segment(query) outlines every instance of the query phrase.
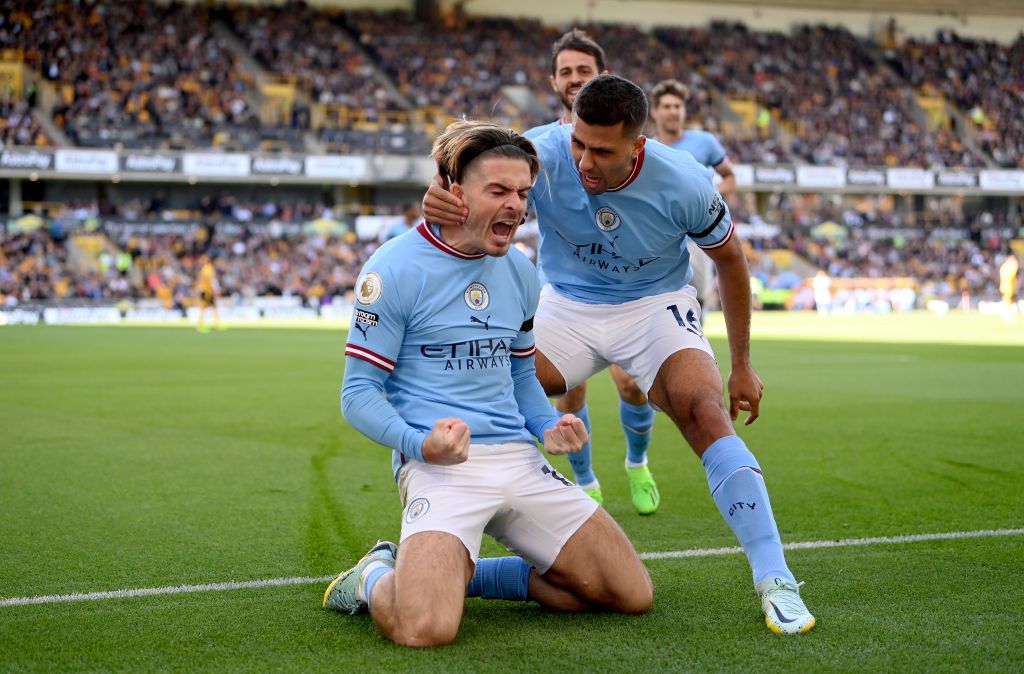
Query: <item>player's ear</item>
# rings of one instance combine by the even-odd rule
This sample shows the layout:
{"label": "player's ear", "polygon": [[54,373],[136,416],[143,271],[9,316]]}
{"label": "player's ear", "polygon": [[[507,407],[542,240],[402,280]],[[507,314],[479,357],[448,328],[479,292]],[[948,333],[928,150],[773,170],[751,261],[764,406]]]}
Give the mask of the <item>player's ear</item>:
{"label": "player's ear", "polygon": [[634,141],[633,145],[633,149],[634,155],[639,155],[645,145],[647,138],[641,134]]}
{"label": "player's ear", "polygon": [[555,78],[552,74],[549,77],[549,82],[552,89],[554,91],[558,94],[558,90]]}
{"label": "player's ear", "polygon": [[460,199],[463,199],[465,192],[464,188],[461,184],[456,182],[452,182],[449,189],[452,194]]}

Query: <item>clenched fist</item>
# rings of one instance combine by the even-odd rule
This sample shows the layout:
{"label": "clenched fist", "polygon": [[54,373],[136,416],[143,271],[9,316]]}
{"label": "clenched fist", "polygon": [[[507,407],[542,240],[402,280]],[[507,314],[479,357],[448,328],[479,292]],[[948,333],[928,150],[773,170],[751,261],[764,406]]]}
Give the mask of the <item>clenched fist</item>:
{"label": "clenched fist", "polygon": [[543,444],[547,452],[551,454],[566,454],[580,451],[589,438],[582,420],[571,414],[565,414],[553,428],[544,432]]}
{"label": "clenched fist", "polygon": [[423,443],[422,448],[423,459],[427,463],[441,465],[455,465],[467,460],[471,436],[470,430],[467,424],[458,418],[444,418],[437,421]]}

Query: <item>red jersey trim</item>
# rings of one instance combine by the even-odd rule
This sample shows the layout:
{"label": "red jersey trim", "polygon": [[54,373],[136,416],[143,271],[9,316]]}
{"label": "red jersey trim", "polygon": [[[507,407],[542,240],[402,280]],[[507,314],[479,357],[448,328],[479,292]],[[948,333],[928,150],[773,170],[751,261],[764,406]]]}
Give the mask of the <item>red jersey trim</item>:
{"label": "red jersey trim", "polygon": [[345,351],[346,355],[366,361],[390,373],[394,370],[395,362],[372,351],[352,344],[347,344]]}
{"label": "red jersey trim", "polygon": [[638,177],[644,162],[646,147],[645,145],[639,153],[633,170],[629,177],[619,186],[606,191],[613,192],[620,191],[628,186]]}
{"label": "red jersey trim", "polygon": [[698,244],[699,247],[704,250],[709,250],[717,248],[722,246],[726,244],[731,238],[734,232],[734,223],[730,223],[729,229],[725,237],[721,241],[714,244],[708,245],[704,245]]}
{"label": "red jersey trim", "polygon": [[481,259],[486,255],[482,253],[473,255],[462,252],[451,246],[442,240],[437,236],[426,222],[424,222],[417,226],[417,231],[429,242],[441,251],[460,259],[469,260]]}

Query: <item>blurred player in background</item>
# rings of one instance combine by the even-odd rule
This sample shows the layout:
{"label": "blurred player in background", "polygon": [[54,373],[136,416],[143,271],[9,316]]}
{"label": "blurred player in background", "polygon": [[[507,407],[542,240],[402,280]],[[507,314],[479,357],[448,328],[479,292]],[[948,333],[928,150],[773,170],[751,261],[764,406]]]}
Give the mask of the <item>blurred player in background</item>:
{"label": "blurred player in background", "polygon": [[[540,166],[533,143],[514,132],[481,122],[455,122],[435,143],[434,156],[454,195],[462,199],[469,212],[464,223],[436,226],[425,223],[381,247],[364,266],[358,282],[352,329],[347,346],[342,401],[345,419],[368,437],[393,449],[393,464],[404,509],[400,547],[380,542],[354,567],[337,577],[324,594],[324,607],[352,613],[367,607],[383,635],[406,646],[442,646],[456,639],[467,595],[534,601],[564,611],[605,610],[638,613],[649,609],[654,592],[647,571],[625,533],[601,507],[551,467],[533,442],[539,437],[552,455],[578,451],[587,437],[582,421],[570,415],[555,415],[535,374],[533,323],[541,289],[535,266],[512,246],[515,231],[525,218],[528,195]],[[477,560],[483,533],[490,535],[521,556]]]}
{"label": "blurred player in background", "polygon": [[218,330],[222,330],[217,302],[220,292],[220,288],[215,267],[210,256],[204,253],[199,258],[200,267],[196,281],[196,286],[199,296],[199,315],[197,327],[199,332],[209,332],[210,328],[206,326],[204,322],[205,314],[208,309],[212,310],[213,318],[213,327]]}
{"label": "blurred player in background", "polygon": [[[710,172],[688,155],[641,136],[648,114],[647,97],[638,86],[620,77],[605,75],[592,79],[575,96],[572,126],[560,126],[535,139],[543,170],[530,195],[542,233],[540,257],[547,281],[536,313],[537,375],[548,395],[561,394],[613,363],[620,363],[656,405],[668,414],[703,464],[713,499],[746,553],[768,627],[779,634],[799,634],[814,628],[815,620],[802,601],[795,578],[787,565],[760,466],[732,425],[742,411],[748,411],[747,425],[757,420],[764,386],[749,360],[750,302],[749,267],[724,200],[712,183]],[[724,405],[722,379],[709,342],[700,328],[700,308],[689,280],[687,237],[705,249],[716,264],[730,351],[729,408]],[[466,221],[465,202],[435,179],[423,204],[428,220],[450,226]]]}
{"label": "blurred player in background", "polygon": [[1008,320],[1012,320],[1017,311],[1016,298],[1018,283],[1019,261],[1014,253],[1011,249],[1005,259],[1000,266],[999,270],[1000,276],[1000,291],[1004,308],[1004,317]]}
{"label": "blurred player in background", "polygon": [[401,217],[386,225],[382,230],[379,237],[381,243],[391,240],[411,229],[417,224],[420,218],[420,211],[419,204],[413,203],[409,203],[406,207]]}

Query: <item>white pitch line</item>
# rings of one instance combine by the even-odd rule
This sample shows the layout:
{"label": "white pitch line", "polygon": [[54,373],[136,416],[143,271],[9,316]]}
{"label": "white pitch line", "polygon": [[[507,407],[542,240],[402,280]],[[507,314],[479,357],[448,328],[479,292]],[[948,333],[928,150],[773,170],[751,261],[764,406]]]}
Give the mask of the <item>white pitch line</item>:
{"label": "white pitch line", "polygon": [[0,607],[22,605],[64,603],[161,595],[230,590],[321,583],[333,580],[335,576],[323,577],[297,577],[247,581],[238,581],[193,585],[182,585],[153,588],[125,589],[112,591],[58,595],[49,595],[0,599]]}
{"label": "white pitch line", "polygon": [[[57,595],[48,595],[0,599],[0,607],[12,606],[65,603],[176,594],[245,589],[323,583],[333,580],[335,575],[318,577],[296,577],[246,581],[238,581],[193,585],[182,585],[153,588],[126,589],[111,591]],[[945,540],[1024,535],[1024,528],[1016,528],[878,537],[800,542],[784,544],[785,550],[796,550],[906,543]],[[642,559],[651,560],[708,557],[742,553],[741,547],[718,548],[646,553],[639,555]]]}
{"label": "white pitch line", "polygon": [[[788,550],[814,549],[885,544],[898,544],[915,542],[1005,536],[1024,535],[1024,528],[1016,529],[1001,529],[907,535],[884,537],[798,542],[784,544],[783,549]],[[709,549],[695,549],[679,551],[644,553],[640,555],[642,559],[649,560],[715,556],[742,553],[742,547],[724,547]]]}

